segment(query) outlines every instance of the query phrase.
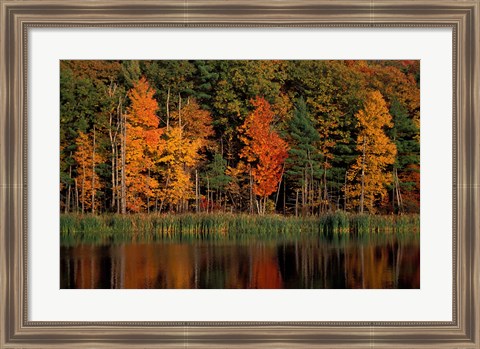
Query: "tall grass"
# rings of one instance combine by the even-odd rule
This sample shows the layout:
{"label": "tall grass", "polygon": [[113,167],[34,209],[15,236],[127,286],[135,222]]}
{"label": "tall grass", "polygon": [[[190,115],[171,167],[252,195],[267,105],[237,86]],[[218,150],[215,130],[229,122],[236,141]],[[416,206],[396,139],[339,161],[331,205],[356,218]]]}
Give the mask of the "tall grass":
{"label": "tall grass", "polygon": [[61,237],[63,242],[72,242],[76,241],[89,242],[142,241],[154,241],[168,239],[180,240],[201,239],[232,239],[239,240],[253,237],[262,238],[292,237],[318,235],[329,236],[347,234],[402,233],[415,233],[419,231],[419,215],[387,216],[381,216],[350,214],[343,212],[335,212],[316,217],[298,217],[274,215],[267,215],[263,216],[242,214],[192,214],[170,215],[166,214],[104,215],[61,215],[60,220]]}

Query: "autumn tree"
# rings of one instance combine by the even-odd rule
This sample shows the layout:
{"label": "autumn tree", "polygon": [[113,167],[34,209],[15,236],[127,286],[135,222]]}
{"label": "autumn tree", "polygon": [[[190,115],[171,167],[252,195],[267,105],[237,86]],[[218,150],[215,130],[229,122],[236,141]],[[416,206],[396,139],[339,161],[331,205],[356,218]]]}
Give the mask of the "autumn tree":
{"label": "autumn tree", "polygon": [[[163,184],[163,188],[161,192],[161,203],[160,208],[163,209],[165,205],[178,211],[184,210],[189,199],[195,197],[195,203],[198,210],[200,193],[199,182],[198,165],[206,148],[211,145],[209,137],[213,135],[212,121],[210,112],[206,110],[202,110],[195,100],[187,100],[186,104],[182,105],[181,97],[179,96],[178,110],[172,113],[170,126],[165,135],[165,147],[159,162],[162,168]],[[195,186],[195,192],[192,191]],[[192,181],[194,176],[195,182]]]}
{"label": "autumn tree", "polygon": [[176,111],[172,112],[172,121],[174,121],[178,127],[182,128],[182,136],[187,139],[192,140],[198,140],[201,151],[206,149],[205,148],[212,145],[210,138],[214,133],[213,130],[211,113],[207,110],[203,110],[199,105],[195,99],[188,99],[184,105],[180,104],[180,109]]}
{"label": "autumn tree", "polygon": [[160,190],[160,211],[167,207],[175,211],[180,212],[184,210],[186,201],[193,198],[193,184],[190,171],[187,169],[195,166],[199,158],[199,151],[201,144],[201,140],[191,140],[182,135],[182,129],[178,126],[173,126],[165,133],[164,142],[164,148],[159,159],[159,164],[162,168],[161,172],[163,177],[162,186]]}
{"label": "autumn tree", "polygon": [[349,207],[358,208],[359,212],[363,213],[365,208],[371,213],[376,213],[376,203],[384,198],[387,194],[387,190],[386,186],[392,183],[392,173],[387,171],[387,167],[395,162],[395,158],[397,151],[395,144],[389,139],[384,130],[393,126],[392,119],[384,99],[379,91],[374,91],[367,94],[366,100],[363,107],[355,116],[357,120],[357,126],[358,131],[356,148],[359,154],[355,161],[350,168],[347,177],[350,182],[347,184],[346,191]]}
{"label": "autumn tree", "polygon": [[164,131],[159,127],[159,120],[156,114],[159,105],[153,97],[154,92],[145,78],[142,78],[135,82],[128,94],[131,103],[127,110],[125,117],[123,135],[123,148],[122,185],[122,212],[125,213],[127,209],[132,212],[137,212],[149,208],[154,202],[150,200],[155,197],[155,192],[158,187],[158,182],[153,175],[156,170],[155,165],[159,158],[162,147],[162,142],[160,137]]}
{"label": "autumn tree", "polygon": [[[95,184],[103,187],[94,191],[95,212],[148,212],[153,209],[178,212],[199,211],[206,206],[203,197],[215,202],[216,209],[246,212],[260,211],[266,200],[277,208],[283,203],[285,213],[292,209],[298,196],[298,209],[308,214],[322,214],[329,209],[360,210],[362,168],[364,211],[418,213],[420,198],[420,65],[419,61],[383,60],[163,60],[97,61],[61,60],[60,68],[60,206],[63,213],[81,211],[81,178],[85,174],[86,189],[93,183],[88,183],[88,161],[74,156],[81,153],[80,131],[86,136],[88,144],[92,147],[95,129],[95,163]],[[390,154],[373,154],[381,147],[382,137],[368,131],[364,162],[362,132],[372,123],[359,120],[360,110],[364,113],[372,99],[370,91],[379,91],[391,115],[391,120],[375,128],[384,132],[397,148],[395,163],[390,163]],[[381,173],[379,188],[386,187],[388,196],[367,183],[372,173]],[[262,96],[274,116],[269,122],[261,115],[260,100],[255,96]],[[281,153],[285,142],[289,145],[288,162],[273,153]],[[301,112],[300,97],[305,100],[307,118],[300,117]],[[367,195],[374,195],[372,211],[367,206]],[[92,192],[84,192],[84,199],[92,201]],[[84,204],[84,211],[91,211],[92,207]],[[274,140],[278,135],[283,141],[279,143]],[[258,105],[252,108],[252,98]],[[223,176],[230,177],[227,184]]]}
{"label": "autumn tree", "polygon": [[104,158],[96,152],[96,146],[95,131],[91,136],[80,131],[76,141],[76,146],[77,148],[73,156],[78,165],[77,174],[75,180],[79,189],[79,200],[81,203],[81,211],[83,213],[89,210],[94,214],[99,205],[99,201],[96,199],[97,193],[103,186],[96,171],[97,166],[104,161]]}
{"label": "autumn tree", "polygon": [[283,171],[283,166],[285,161],[288,156],[288,145],[278,134],[273,128],[274,115],[270,105],[263,97],[258,97],[250,102],[255,109],[249,114],[241,128],[242,136],[241,138],[244,143],[244,147],[240,155],[243,158],[251,165],[251,173],[254,181],[253,188],[253,193],[261,198],[258,202],[256,199],[258,212],[263,215],[266,211],[266,206],[268,197],[277,190]]}

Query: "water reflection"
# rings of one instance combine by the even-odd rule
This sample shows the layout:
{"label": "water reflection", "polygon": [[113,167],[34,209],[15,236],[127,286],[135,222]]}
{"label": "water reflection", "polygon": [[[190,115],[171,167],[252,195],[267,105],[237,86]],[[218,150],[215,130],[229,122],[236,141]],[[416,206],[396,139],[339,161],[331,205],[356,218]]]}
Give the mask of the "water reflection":
{"label": "water reflection", "polygon": [[191,288],[232,289],[327,288],[331,289],[358,288],[420,288],[420,253],[418,237],[408,237],[388,236],[352,237],[326,240],[316,238],[300,239],[292,241],[209,241],[130,243],[107,245],[91,245],[61,246],[61,288],[120,288],[135,289],[154,288],[180,289]]}

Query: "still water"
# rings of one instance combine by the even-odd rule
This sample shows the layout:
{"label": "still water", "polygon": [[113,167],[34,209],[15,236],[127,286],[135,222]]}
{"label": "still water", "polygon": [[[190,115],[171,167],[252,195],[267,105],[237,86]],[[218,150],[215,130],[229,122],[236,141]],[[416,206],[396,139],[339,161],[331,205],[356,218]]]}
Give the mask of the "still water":
{"label": "still water", "polygon": [[279,241],[206,241],[198,240],[183,242],[122,243],[107,245],[81,244],[61,247],[61,288],[114,288],[137,289],[155,288],[160,289],[276,289],[285,288],[298,289],[393,288],[420,288],[420,256],[419,239],[416,234],[408,237],[392,235],[322,239],[312,237],[303,239]]}

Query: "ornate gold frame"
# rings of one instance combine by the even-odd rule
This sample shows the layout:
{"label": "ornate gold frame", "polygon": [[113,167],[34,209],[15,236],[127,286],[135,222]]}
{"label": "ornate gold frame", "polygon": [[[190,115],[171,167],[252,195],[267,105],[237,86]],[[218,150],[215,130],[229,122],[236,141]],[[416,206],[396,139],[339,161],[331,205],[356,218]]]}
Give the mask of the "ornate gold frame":
{"label": "ornate gold frame", "polygon": [[[0,0],[1,49],[0,74],[1,87],[0,102],[0,322],[0,348],[77,348],[84,347],[129,348],[134,347],[203,348],[248,347],[329,348],[333,347],[378,348],[418,347],[423,348],[480,348],[480,305],[479,301],[480,231],[479,205],[480,201],[480,107],[480,0],[385,0],[381,1],[371,0],[283,0],[275,2],[247,0],[216,1],[200,0],[180,1],[142,0],[131,2],[119,0],[68,1],[52,0]],[[27,315],[27,197],[27,67],[26,54],[29,28],[43,26],[58,27],[91,26],[118,27],[241,27],[246,26],[341,27],[448,27],[453,29],[453,79],[454,181],[453,292],[453,320],[449,322],[377,322],[328,323],[286,322],[271,323],[249,322],[178,322],[174,323],[132,322],[86,323],[29,321]]]}

